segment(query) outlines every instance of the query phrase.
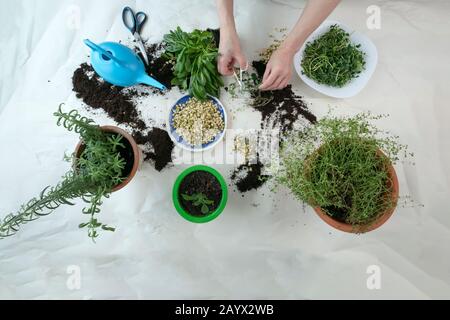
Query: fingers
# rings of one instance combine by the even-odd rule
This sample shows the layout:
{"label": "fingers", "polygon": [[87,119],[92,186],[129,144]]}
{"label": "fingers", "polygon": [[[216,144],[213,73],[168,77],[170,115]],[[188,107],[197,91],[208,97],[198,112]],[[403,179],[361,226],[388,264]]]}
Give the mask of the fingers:
{"label": "fingers", "polygon": [[267,66],[265,74],[264,74],[262,83],[259,89],[265,91],[273,90],[277,90],[285,88],[288,84],[291,76],[289,71],[287,71],[283,68],[272,67],[269,61],[269,63]]}
{"label": "fingers", "polygon": [[263,78],[261,86],[258,88],[261,90],[266,90],[272,86],[276,80],[277,80],[278,76],[275,72],[273,72],[269,62],[266,68]]}
{"label": "fingers", "polygon": [[272,73],[264,83],[260,86],[260,90],[266,91],[283,89],[288,85],[289,81],[289,77],[277,76],[273,73]]}
{"label": "fingers", "polygon": [[279,90],[283,89],[287,87],[289,83],[289,78],[286,78],[286,80],[285,78],[277,89]]}
{"label": "fingers", "polygon": [[220,55],[218,61],[218,69],[219,73],[225,76],[228,76],[233,75],[233,59],[231,56],[227,55]]}
{"label": "fingers", "polygon": [[242,54],[238,54],[236,58],[237,61],[241,70],[246,71],[248,68],[249,67],[247,58]]}
{"label": "fingers", "polygon": [[[262,83],[262,84],[266,83],[267,80],[271,74],[271,71],[272,73],[270,62],[266,67],[266,69],[263,76]],[[261,90],[261,87],[260,88]]]}

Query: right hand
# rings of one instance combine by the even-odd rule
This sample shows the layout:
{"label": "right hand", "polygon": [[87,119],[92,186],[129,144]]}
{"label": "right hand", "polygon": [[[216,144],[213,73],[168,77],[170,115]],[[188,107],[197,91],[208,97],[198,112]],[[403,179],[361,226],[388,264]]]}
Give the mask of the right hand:
{"label": "right hand", "polygon": [[247,60],[241,49],[239,38],[237,34],[229,35],[222,33],[221,36],[219,48],[218,66],[218,70],[221,75],[228,76],[233,75],[235,66],[239,66],[243,70],[247,69],[248,64]]}

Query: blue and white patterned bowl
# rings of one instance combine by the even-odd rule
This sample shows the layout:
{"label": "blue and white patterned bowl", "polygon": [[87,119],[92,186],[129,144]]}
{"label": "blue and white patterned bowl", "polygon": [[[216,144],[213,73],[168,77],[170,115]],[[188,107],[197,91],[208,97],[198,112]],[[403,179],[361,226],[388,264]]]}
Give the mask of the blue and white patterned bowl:
{"label": "blue and white patterned bowl", "polygon": [[210,99],[214,104],[221,115],[224,121],[224,130],[217,135],[213,140],[205,144],[199,145],[192,145],[181,136],[177,132],[173,124],[174,113],[178,105],[187,103],[193,96],[187,95],[178,100],[171,108],[169,112],[167,126],[169,135],[175,144],[179,147],[185,150],[195,152],[202,152],[214,148],[224,137],[227,126],[227,114],[225,109],[221,102],[217,98],[210,96]]}

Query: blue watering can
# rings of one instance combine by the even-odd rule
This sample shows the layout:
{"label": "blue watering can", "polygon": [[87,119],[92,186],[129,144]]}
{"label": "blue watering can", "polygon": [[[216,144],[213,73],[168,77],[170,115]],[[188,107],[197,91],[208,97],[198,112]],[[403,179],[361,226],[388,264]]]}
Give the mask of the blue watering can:
{"label": "blue watering can", "polygon": [[164,91],[166,87],[153,78],[146,74],[144,64],[137,54],[127,47],[121,44],[113,42],[105,42],[98,45],[87,39],[83,42],[93,50],[91,56],[91,63],[96,73],[106,81],[116,86],[127,87],[139,84],[146,84]]}

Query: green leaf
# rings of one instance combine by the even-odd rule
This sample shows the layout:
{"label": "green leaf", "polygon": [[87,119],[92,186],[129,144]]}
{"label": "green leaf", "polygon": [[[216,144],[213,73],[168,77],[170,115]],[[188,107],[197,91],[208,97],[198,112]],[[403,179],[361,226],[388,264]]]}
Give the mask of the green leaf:
{"label": "green leaf", "polygon": [[185,194],[182,194],[182,198],[186,201],[191,201],[195,199],[195,197]]}
{"label": "green leaf", "polygon": [[110,227],[106,225],[102,225],[102,230],[111,232],[115,232],[116,229],[112,227]]}
{"label": "green leaf", "polygon": [[201,210],[203,214],[207,214],[209,213],[209,209],[207,205],[204,204],[201,209]]}

